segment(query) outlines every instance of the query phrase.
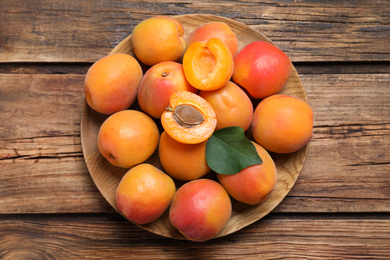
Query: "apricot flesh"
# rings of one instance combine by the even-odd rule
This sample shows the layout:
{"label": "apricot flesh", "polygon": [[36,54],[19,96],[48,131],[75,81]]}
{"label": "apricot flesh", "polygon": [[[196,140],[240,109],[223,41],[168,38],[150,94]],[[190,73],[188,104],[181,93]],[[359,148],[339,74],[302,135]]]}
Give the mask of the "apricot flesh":
{"label": "apricot flesh", "polygon": [[127,168],[143,162],[151,156],[157,148],[159,140],[159,131],[157,125],[149,116],[142,112],[135,110],[122,110],[110,116],[104,121],[99,130],[97,139],[98,148],[101,154],[112,164],[119,167]]}
{"label": "apricot flesh", "polygon": [[166,211],[169,206],[176,191],[176,187],[174,182],[171,177],[152,165],[144,163],[133,167],[123,176],[116,190],[116,204],[119,211],[128,219],[138,224],[146,224],[156,220]]}
{"label": "apricot flesh", "polygon": [[234,199],[243,203],[251,205],[256,205],[265,200],[275,187],[277,180],[277,170],[273,159],[265,149],[256,143],[252,142],[255,146],[256,150],[263,162],[262,164],[250,166],[240,171],[239,173],[232,175],[217,174],[217,178],[221,184]]}
{"label": "apricot flesh", "polygon": [[246,131],[250,126],[252,121],[253,113],[253,106],[251,101],[247,94],[236,84],[232,81],[228,81],[223,87],[213,91],[200,91],[198,94],[211,104],[216,114],[217,118],[217,123],[216,130],[232,126],[237,126],[241,127]]}
{"label": "apricot flesh", "polygon": [[167,109],[161,116],[161,122],[164,129],[172,138],[179,142],[190,144],[200,143],[207,140],[211,136],[215,129],[217,124],[217,120],[216,115],[212,107],[208,102],[198,95],[187,91],[178,91],[171,95],[169,107]]}
{"label": "apricot flesh", "polygon": [[133,50],[137,58],[146,65],[151,66],[164,61],[176,61],[181,58],[186,49],[186,43],[183,37],[184,33],[184,28],[180,22],[175,19],[165,16],[156,16],[144,20],[134,27],[131,38]]}
{"label": "apricot flesh", "polygon": [[148,69],[143,77],[139,87],[137,96],[138,102],[142,110],[153,117],[159,119],[167,106],[169,106],[169,97],[175,92],[182,90],[195,93],[199,91],[189,84],[185,77],[182,64],[171,61],[165,61],[157,64]]}
{"label": "apricot flesh", "polygon": [[200,242],[206,241],[216,237],[222,230],[230,218],[232,210],[231,200],[225,189],[217,182],[210,179],[198,179],[186,183],[179,188],[173,198],[169,213],[169,219],[171,224],[176,227],[188,240]]}
{"label": "apricot flesh", "polygon": [[226,84],[230,79],[233,73],[234,66],[233,57],[228,47],[219,38],[213,38],[205,42],[194,42],[188,47],[183,57],[183,67],[186,78],[191,85],[200,90],[215,90]]}
{"label": "apricot flesh", "polygon": [[299,150],[305,146],[310,140],[313,134],[313,112],[310,106],[304,101],[293,96],[277,94],[264,99],[259,104],[255,110],[252,125],[252,131],[255,141],[269,151],[280,153],[291,153]]}
{"label": "apricot flesh", "polygon": [[106,56],[94,63],[88,70],[85,80],[84,89],[87,103],[91,108],[100,113],[105,114],[111,114],[129,108],[134,102],[136,98],[139,85],[143,77],[143,73],[140,65],[136,59],[130,55],[119,53]]}
{"label": "apricot flesh", "polygon": [[188,181],[200,178],[207,174],[210,170],[210,169],[206,161],[205,153],[206,147],[206,141],[202,142],[198,144],[187,144],[179,142],[170,137],[166,132],[163,132],[160,137],[159,150],[159,156],[161,164],[166,173],[175,179],[184,181]]}

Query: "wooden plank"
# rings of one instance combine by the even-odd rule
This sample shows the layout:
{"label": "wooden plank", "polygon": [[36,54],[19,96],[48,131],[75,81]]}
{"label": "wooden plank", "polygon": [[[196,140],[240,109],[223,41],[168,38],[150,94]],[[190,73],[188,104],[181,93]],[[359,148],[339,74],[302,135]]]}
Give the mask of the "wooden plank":
{"label": "wooden plank", "polygon": [[363,217],[345,216],[331,218],[323,215],[305,216],[290,216],[273,214],[229,236],[202,243],[168,239],[147,232],[125,220],[103,216],[90,215],[80,217],[68,215],[55,217],[0,218],[0,258],[5,260],[12,259],[92,259],[97,257],[101,259],[144,259],[146,255],[148,259],[279,259],[283,258],[290,259],[388,259],[390,255],[390,221],[388,217],[374,216]]}
{"label": "wooden plank", "polygon": [[276,2],[262,1],[220,1],[216,2],[205,0],[193,2],[173,1],[146,2],[130,1],[108,1],[98,4],[92,1],[51,1],[45,0],[33,1],[23,0],[10,3],[4,1],[0,2],[0,62],[77,62],[94,61],[105,55],[127,36],[131,33],[135,25],[145,18],[157,15],[179,15],[194,12],[205,14],[213,14],[237,20],[266,35],[291,57],[294,62],[303,61],[311,62],[326,61],[390,61],[390,2],[381,0],[344,2],[335,0],[319,1],[280,1]]}
{"label": "wooden plank", "polygon": [[[90,177],[83,160],[80,137],[80,122],[84,98],[83,89],[84,75],[0,74],[0,173],[0,214],[25,213],[86,212],[113,212],[101,196]],[[285,200],[274,210],[278,212],[390,212],[390,187],[388,174],[390,170],[390,124],[389,120],[390,102],[389,74],[332,74],[326,75],[310,74],[300,76],[307,90],[309,102],[315,113],[315,129],[304,168],[296,184]]]}

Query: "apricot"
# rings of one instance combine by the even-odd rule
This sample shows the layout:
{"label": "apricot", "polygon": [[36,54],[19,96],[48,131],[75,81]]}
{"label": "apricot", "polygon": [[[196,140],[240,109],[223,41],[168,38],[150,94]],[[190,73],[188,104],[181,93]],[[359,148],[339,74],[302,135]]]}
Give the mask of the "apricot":
{"label": "apricot", "polygon": [[271,95],[279,93],[285,86],[291,74],[292,66],[290,59],[284,52],[274,45],[265,41],[256,41],[247,45],[238,53],[234,59],[234,64],[233,81],[245,89],[246,89],[250,96],[257,99],[262,99]]}
{"label": "apricot", "polygon": [[151,156],[158,146],[159,138],[159,131],[155,122],[145,113],[135,110],[124,110],[117,112],[107,118],[100,127],[97,140],[98,149],[103,156],[112,164],[119,167],[127,168],[143,162]]}
{"label": "apricot", "polygon": [[132,32],[131,40],[134,53],[139,60],[146,65],[151,66],[164,61],[176,61],[181,58],[186,49],[186,43],[183,37],[184,33],[184,28],[180,22],[175,19],[165,16],[156,16],[144,20],[135,26]]}
{"label": "apricot", "polygon": [[217,123],[216,130],[232,126],[237,126],[241,127],[246,131],[250,126],[252,121],[253,113],[253,106],[251,101],[247,94],[236,84],[234,82],[228,81],[223,87],[213,91],[200,91],[199,95],[212,105],[217,117]]}
{"label": "apricot", "polygon": [[140,65],[136,59],[130,55],[118,53],[106,56],[95,62],[88,70],[85,80],[84,89],[87,103],[91,108],[100,113],[105,114],[111,114],[128,108],[132,105],[136,98],[139,85],[143,76],[143,73]]}
{"label": "apricot", "polygon": [[233,73],[234,66],[233,57],[229,48],[223,41],[217,38],[213,38],[203,42],[194,42],[188,47],[183,57],[183,67],[186,78],[191,85],[200,90],[215,90],[225,85],[230,79]]}
{"label": "apricot", "polygon": [[195,42],[200,41],[207,41],[213,38],[218,38],[222,40],[229,48],[231,52],[233,57],[237,54],[238,48],[238,41],[235,34],[231,29],[230,26],[223,22],[209,22],[198,27],[190,34],[187,40],[187,44],[188,46]]}
{"label": "apricot", "polygon": [[187,91],[178,91],[171,95],[169,107],[164,112],[161,117],[161,122],[164,129],[172,138],[181,143],[192,144],[200,143],[207,140],[211,136],[215,129],[217,124],[217,120],[216,115],[212,107],[208,102],[198,95]]}
{"label": "apricot", "polygon": [[297,151],[305,146],[309,142],[312,137],[313,131],[313,112],[310,106],[302,100],[288,95],[277,94],[266,98],[259,103],[255,110],[252,125],[252,132],[255,141],[269,151],[280,153],[289,153]]}
{"label": "apricot", "polygon": [[178,142],[172,138],[165,132],[163,132],[160,137],[159,150],[159,156],[161,164],[166,173],[177,180],[188,181],[200,178],[206,174],[210,171],[210,169],[206,161],[205,153],[206,149],[206,141],[202,142],[198,144],[187,144]]}
{"label": "apricot", "polygon": [[166,61],[157,64],[148,69],[141,82],[139,87],[137,96],[138,102],[142,110],[151,116],[159,119],[167,106],[169,105],[169,99],[172,94],[180,90],[190,91],[196,94],[198,90],[191,86],[186,79],[184,73],[182,64],[171,61]]}
{"label": "apricot", "polygon": [[251,205],[256,205],[265,200],[276,185],[277,179],[277,172],[275,164],[268,152],[262,147],[256,143],[252,142],[255,146],[256,150],[263,162],[262,164],[250,166],[240,171],[239,173],[232,175],[217,174],[217,177],[222,186],[226,189],[230,196],[239,201]]}
{"label": "apricot", "polygon": [[202,242],[216,237],[222,230],[230,218],[232,210],[231,200],[225,189],[217,182],[210,179],[198,179],[186,183],[179,188],[173,198],[169,213],[169,219],[171,224],[175,227],[188,239],[192,241]]}
{"label": "apricot", "polygon": [[150,164],[143,163],[133,167],[123,176],[116,190],[116,204],[119,211],[128,219],[138,224],[146,224],[156,220],[166,211],[169,206],[176,191],[176,187],[174,181],[167,174]]}

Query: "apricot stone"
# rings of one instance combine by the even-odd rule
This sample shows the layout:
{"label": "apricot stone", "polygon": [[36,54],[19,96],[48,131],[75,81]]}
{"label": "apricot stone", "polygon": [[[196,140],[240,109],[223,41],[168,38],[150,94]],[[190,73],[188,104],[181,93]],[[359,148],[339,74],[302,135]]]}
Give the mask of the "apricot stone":
{"label": "apricot stone", "polygon": [[237,126],[241,127],[246,131],[250,126],[252,121],[253,113],[253,106],[251,101],[247,94],[236,84],[230,81],[221,88],[213,91],[200,91],[199,95],[207,101],[213,108],[216,114],[217,118],[217,123],[216,130],[232,126]]}
{"label": "apricot stone", "polygon": [[181,58],[186,49],[186,43],[183,37],[184,33],[184,28],[180,22],[175,19],[165,16],[156,16],[144,20],[134,27],[131,38],[133,50],[139,60],[146,65],[151,66],[164,61],[176,61]]}
{"label": "apricot stone", "polygon": [[105,114],[111,114],[128,108],[132,105],[136,98],[139,85],[143,76],[143,73],[140,65],[136,59],[130,55],[118,53],[106,56],[94,63],[89,69],[86,75],[84,89],[88,105],[97,112]]}
{"label": "apricot stone", "polygon": [[145,113],[135,110],[122,110],[110,116],[104,121],[99,130],[97,141],[99,151],[110,163],[116,166],[127,168],[143,162],[151,156],[158,146],[159,138],[159,131],[155,122]]}
{"label": "apricot stone", "polygon": [[313,134],[313,112],[310,106],[302,100],[292,96],[279,94],[263,99],[256,108],[253,116],[252,129],[253,136],[255,141],[269,151],[280,153],[291,153],[297,151],[305,146],[310,140]]}
{"label": "apricot stone", "polygon": [[256,205],[265,200],[276,185],[277,179],[277,172],[275,164],[268,152],[262,147],[256,143],[253,142],[258,153],[263,162],[262,164],[250,166],[240,171],[239,173],[232,175],[217,174],[218,180],[231,196],[238,201],[251,205]]}
{"label": "apricot stone", "polygon": [[169,219],[171,224],[175,227],[188,239],[193,241],[202,242],[214,238],[220,233],[227,223],[230,218],[232,210],[232,206],[230,198],[225,189],[217,182],[210,179],[198,179],[186,183],[179,188],[173,198],[169,213]]}
{"label": "apricot stone", "polygon": [[119,211],[128,219],[138,224],[144,224],[152,222],[158,219],[168,208],[175,193],[176,189],[175,184],[171,177],[152,165],[144,163],[133,167],[123,176],[116,190],[116,204]]}

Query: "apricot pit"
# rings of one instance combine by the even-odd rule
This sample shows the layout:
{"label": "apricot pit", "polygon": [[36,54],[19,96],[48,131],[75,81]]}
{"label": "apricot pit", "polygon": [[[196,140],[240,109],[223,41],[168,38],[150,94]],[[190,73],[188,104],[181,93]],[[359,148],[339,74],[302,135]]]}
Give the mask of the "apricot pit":
{"label": "apricot pit", "polygon": [[178,123],[182,126],[190,128],[198,125],[205,121],[205,120],[201,112],[199,111],[194,107],[190,105],[184,104],[177,106],[173,111],[173,116],[177,123]]}

